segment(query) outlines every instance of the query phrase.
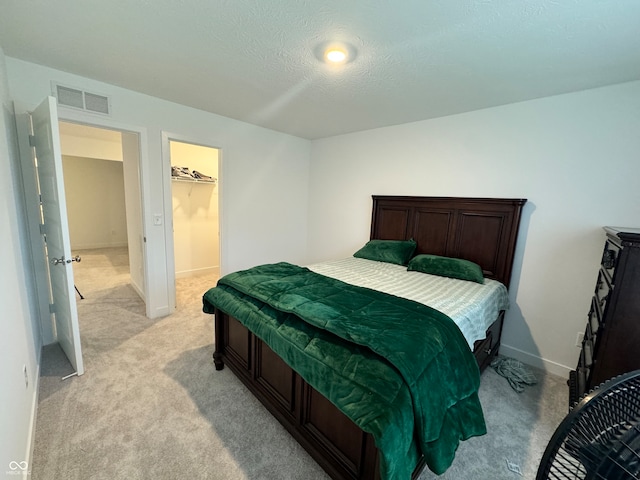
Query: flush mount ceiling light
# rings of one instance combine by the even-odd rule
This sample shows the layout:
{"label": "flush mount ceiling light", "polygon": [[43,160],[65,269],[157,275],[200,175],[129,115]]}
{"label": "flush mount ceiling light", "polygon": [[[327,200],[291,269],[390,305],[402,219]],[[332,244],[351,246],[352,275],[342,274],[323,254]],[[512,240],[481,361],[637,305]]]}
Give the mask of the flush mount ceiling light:
{"label": "flush mount ceiling light", "polygon": [[331,65],[342,65],[353,61],[356,55],[356,51],[354,47],[344,42],[326,42],[317,46],[315,50],[315,56],[324,63]]}
{"label": "flush mount ceiling light", "polygon": [[337,64],[346,62],[347,57],[347,53],[344,49],[336,48],[331,48],[326,51],[324,55],[325,60],[331,63]]}

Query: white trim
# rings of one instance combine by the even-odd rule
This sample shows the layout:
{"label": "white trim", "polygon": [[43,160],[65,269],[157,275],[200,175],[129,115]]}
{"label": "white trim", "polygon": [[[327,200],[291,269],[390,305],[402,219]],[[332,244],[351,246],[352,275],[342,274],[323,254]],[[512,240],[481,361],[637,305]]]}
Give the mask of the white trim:
{"label": "white trim", "polygon": [[119,248],[128,246],[128,242],[119,242],[115,243],[96,243],[80,244],[76,244],[71,247],[73,251],[80,250],[96,249],[109,248]]}
{"label": "white trim", "polygon": [[169,309],[168,305],[164,305],[155,309],[155,311],[153,311],[149,317],[151,319],[161,318],[169,315],[174,312],[170,310]]}
{"label": "white trim", "polygon": [[218,271],[223,271],[222,247],[223,231],[222,225],[223,211],[223,192],[221,188],[223,182],[222,165],[223,147],[215,142],[197,140],[190,136],[171,133],[163,130],[161,133],[162,137],[162,143],[161,147],[162,155],[163,204],[165,221],[164,225],[165,231],[167,286],[169,306],[169,312],[174,312],[176,308],[176,293],[175,284],[177,276],[175,269],[175,259],[173,231],[173,214],[172,199],[171,176],[170,140],[214,149],[218,150],[218,178],[217,185],[219,189],[218,211],[219,225],[219,266]]}
{"label": "white trim", "polygon": [[220,269],[218,265],[213,267],[207,267],[195,269],[186,270],[182,271],[175,272],[176,278],[183,278],[194,277],[204,275],[219,275]]}
{"label": "white trim", "polygon": [[24,457],[27,462],[28,468],[22,478],[29,478],[31,470],[32,461],[35,444],[37,417],[37,413],[39,401],[40,368],[42,355],[40,353],[38,356],[35,377],[33,380],[33,385],[34,393],[32,402],[30,419],[29,424],[29,431],[27,441],[27,450]]}
{"label": "white trim", "polygon": [[174,245],[173,232],[173,215],[171,187],[171,179],[170,140],[176,139],[176,135],[170,134],[162,130],[161,136],[162,175],[163,197],[163,206],[164,230],[166,254],[167,292],[168,296],[167,300],[169,312],[174,312],[177,304],[175,282],[176,278]]}
{"label": "white trim", "polygon": [[134,290],[145,303],[146,303],[145,292],[141,290],[141,289],[138,284],[133,281],[131,281],[131,285]]}
{"label": "white trim", "polygon": [[569,373],[573,368],[562,365],[513,347],[501,343],[499,354],[517,359],[526,364],[543,370],[567,379],[569,378]]}

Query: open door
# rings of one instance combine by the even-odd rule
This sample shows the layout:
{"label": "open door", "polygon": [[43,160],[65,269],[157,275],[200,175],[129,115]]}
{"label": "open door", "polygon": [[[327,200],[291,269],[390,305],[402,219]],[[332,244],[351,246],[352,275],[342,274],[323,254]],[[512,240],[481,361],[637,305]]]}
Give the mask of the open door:
{"label": "open door", "polygon": [[47,97],[31,115],[33,131],[31,143],[35,150],[42,219],[41,231],[45,238],[45,257],[47,262],[50,282],[50,296],[51,312],[54,317],[57,340],[78,375],[84,374],[72,263],[74,261],[80,261],[80,257],[72,258],[63,179],[61,150],[56,101],[54,97]]}

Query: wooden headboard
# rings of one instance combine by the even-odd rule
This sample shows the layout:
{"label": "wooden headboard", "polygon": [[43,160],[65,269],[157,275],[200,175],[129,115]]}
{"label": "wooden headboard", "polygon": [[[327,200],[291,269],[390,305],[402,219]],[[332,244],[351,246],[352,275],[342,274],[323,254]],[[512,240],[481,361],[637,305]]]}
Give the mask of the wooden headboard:
{"label": "wooden headboard", "polygon": [[403,240],[414,239],[417,243],[416,254],[423,253],[467,259],[480,265],[485,276],[499,281],[509,288],[514,255],[522,209],[527,199],[464,198],[460,197],[374,196],[370,239]]}

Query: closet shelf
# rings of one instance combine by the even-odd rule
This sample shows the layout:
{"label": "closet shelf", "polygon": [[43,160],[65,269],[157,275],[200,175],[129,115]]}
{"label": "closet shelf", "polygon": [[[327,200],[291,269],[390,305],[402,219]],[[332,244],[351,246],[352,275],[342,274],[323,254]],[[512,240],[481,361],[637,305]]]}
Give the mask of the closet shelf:
{"label": "closet shelf", "polygon": [[176,182],[183,183],[196,183],[213,185],[217,184],[217,180],[211,181],[202,180],[196,179],[191,179],[176,177],[172,177],[171,179]]}

